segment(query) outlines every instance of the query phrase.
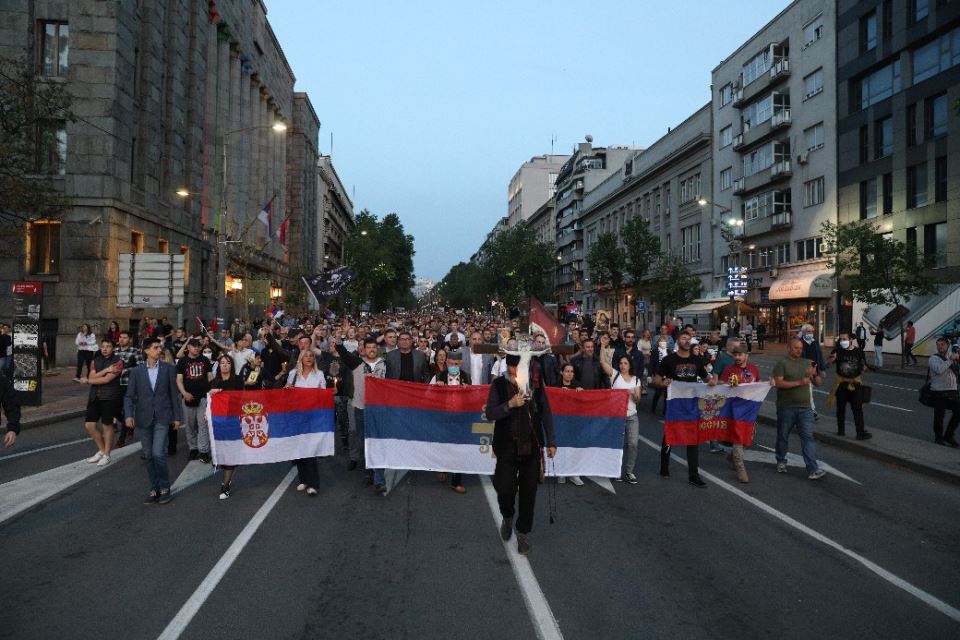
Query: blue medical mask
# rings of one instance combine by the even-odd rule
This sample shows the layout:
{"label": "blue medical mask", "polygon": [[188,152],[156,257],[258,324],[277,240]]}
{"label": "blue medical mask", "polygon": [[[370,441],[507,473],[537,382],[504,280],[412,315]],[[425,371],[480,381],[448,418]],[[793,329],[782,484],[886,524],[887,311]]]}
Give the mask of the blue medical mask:
{"label": "blue medical mask", "polygon": [[847,349],[850,345],[850,344],[849,340],[841,340],[840,342],[839,340],[840,347],[843,349]]}
{"label": "blue medical mask", "polygon": [[460,371],[460,367],[456,365],[452,365],[454,366],[448,366],[448,370],[449,374],[455,376],[459,375]]}
{"label": "blue medical mask", "polygon": [[812,343],[814,338],[813,334],[804,334],[803,338],[805,342],[809,343],[808,344]]}

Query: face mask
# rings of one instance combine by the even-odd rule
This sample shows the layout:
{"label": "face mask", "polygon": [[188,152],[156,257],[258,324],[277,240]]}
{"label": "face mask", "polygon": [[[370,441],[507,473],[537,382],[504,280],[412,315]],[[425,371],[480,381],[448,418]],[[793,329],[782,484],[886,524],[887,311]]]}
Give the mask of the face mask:
{"label": "face mask", "polygon": [[841,340],[839,343],[842,349],[846,349],[848,348],[850,344],[849,340]]}
{"label": "face mask", "polygon": [[202,355],[209,360],[212,359],[212,352],[203,352]]}
{"label": "face mask", "polygon": [[460,371],[460,367],[455,365],[453,366],[448,366],[448,370],[449,374],[455,376],[459,375]]}
{"label": "face mask", "polygon": [[813,334],[804,334],[803,338],[805,342],[809,344],[813,342],[813,338],[814,338]]}

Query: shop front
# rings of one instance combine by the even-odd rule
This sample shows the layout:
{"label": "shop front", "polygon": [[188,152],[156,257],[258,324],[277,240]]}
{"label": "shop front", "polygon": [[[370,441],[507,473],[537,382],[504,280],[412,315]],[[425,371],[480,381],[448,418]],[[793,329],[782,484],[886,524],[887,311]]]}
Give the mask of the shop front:
{"label": "shop front", "polygon": [[812,324],[815,329],[815,334],[820,342],[835,332],[834,326],[835,322],[833,303],[833,276],[829,272],[818,271],[784,276],[774,281],[769,288],[760,292],[759,322],[764,324],[769,339],[784,342],[798,333],[803,324]]}

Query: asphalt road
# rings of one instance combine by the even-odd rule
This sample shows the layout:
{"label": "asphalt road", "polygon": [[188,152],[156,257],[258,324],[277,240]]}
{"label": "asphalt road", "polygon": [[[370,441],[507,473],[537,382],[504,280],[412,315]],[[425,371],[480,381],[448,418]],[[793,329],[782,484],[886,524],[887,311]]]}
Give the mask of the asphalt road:
{"label": "asphalt road", "polygon": [[[286,463],[238,469],[231,500],[218,501],[219,477],[208,477],[181,491],[170,505],[141,505],[148,484],[141,461],[133,454],[80,482],[64,481],[51,498],[0,523],[0,638],[469,638],[825,638],[944,638],[960,636],[959,496],[956,487],[821,444],[819,457],[837,472],[813,483],[798,465],[780,476],[772,463],[773,429],[760,427],[750,461],[751,485],[738,485],[723,455],[700,454],[708,489],[689,487],[683,465],[674,460],[670,479],[657,476],[658,451],[642,441],[635,486],[613,483],[614,494],[594,483],[556,486],[558,522],[548,524],[547,486],[541,486],[529,562],[501,543],[481,479],[467,477],[467,495],[456,495],[429,473],[408,473],[384,499],[361,485],[359,472],[347,473],[343,457],[320,461],[323,489],[315,499],[295,491]],[[28,453],[83,437],[78,420],[25,431],[16,448],[0,455],[0,503],[24,484],[43,484],[44,475],[92,454],[92,445],[84,442]],[[659,443],[661,424],[645,412],[640,429],[647,442]],[[182,451],[170,464],[175,478],[187,463]]]}

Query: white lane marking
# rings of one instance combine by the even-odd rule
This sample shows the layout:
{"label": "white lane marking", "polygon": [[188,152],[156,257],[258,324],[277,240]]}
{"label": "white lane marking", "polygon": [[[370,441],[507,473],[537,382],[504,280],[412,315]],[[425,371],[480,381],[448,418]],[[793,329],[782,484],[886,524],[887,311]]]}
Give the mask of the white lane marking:
{"label": "white lane marking", "polygon": [[[744,460],[773,464],[776,464],[776,458],[766,453],[750,449],[744,449]],[[845,474],[822,460],[818,460],[818,465],[832,475],[849,481],[862,486],[862,483]],[[800,455],[787,452],[787,467],[794,467],[805,468],[805,463]],[[758,444],[756,446],[770,452],[775,452],[774,448]]]}
{"label": "white lane marking", "polygon": [[0,456],[0,462],[11,459],[34,454],[85,442],[92,442],[89,436],[76,440],[24,451],[4,456]]}
{"label": "white lane marking", "polygon": [[[864,557],[769,505],[753,497],[732,485],[701,469],[700,474],[718,485],[725,490],[742,499],[775,518],[848,557],[854,560],[884,580],[913,596],[957,622],[960,622],[960,611],[942,600],[904,580]],[[640,440],[652,448],[659,450],[660,446],[641,435]],[[675,454],[670,454],[676,461],[685,466],[687,462]]]}
{"label": "white lane marking", "polygon": [[212,464],[207,464],[197,460],[190,460],[186,466],[171,486],[171,495],[175,495],[190,487],[214,475],[216,471]]}
{"label": "white lane marking", "polygon": [[870,380],[870,386],[877,386],[884,387],[901,390],[910,391],[917,391],[917,389],[909,388],[879,383],[872,380]]}
{"label": "white lane marking", "polygon": [[601,487],[611,493],[616,494],[615,488],[613,486],[610,478],[590,476],[586,476],[587,479],[593,482]]}
{"label": "white lane marking", "polygon": [[296,474],[296,468],[291,468],[271,495],[255,514],[172,620],[158,637],[158,640],[175,640],[184,632],[194,617],[267,517],[292,482]]}
{"label": "white lane marking", "polygon": [[[911,409],[889,405],[871,401],[867,406],[871,405],[893,409],[908,412],[913,412],[913,410]],[[829,392],[816,389],[813,389],[814,393],[825,395],[829,395]]]}
{"label": "white lane marking", "polygon": [[[509,542],[503,542],[504,550],[508,557],[514,573],[522,592],[526,606],[538,638],[542,640],[562,640],[563,637],[558,623],[534,574],[528,559],[517,552],[515,544],[511,544],[515,539],[515,535]],[[489,477],[483,474],[480,478],[495,523],[498,537],[501,520],[496,492]]]}
{"label": "white lane marking", "polygon": [[45,500],[50,498],[71,486],[101,471],[109,469],[122,459],[140,451],[141,443],[135,443],[111,452],[111,464],[104,467],[100,467],[82,460],[19,479],[0,485],[0,523],[5,521]]}

